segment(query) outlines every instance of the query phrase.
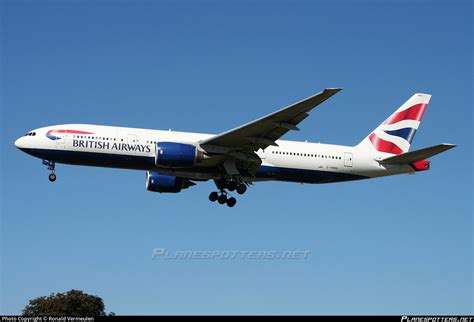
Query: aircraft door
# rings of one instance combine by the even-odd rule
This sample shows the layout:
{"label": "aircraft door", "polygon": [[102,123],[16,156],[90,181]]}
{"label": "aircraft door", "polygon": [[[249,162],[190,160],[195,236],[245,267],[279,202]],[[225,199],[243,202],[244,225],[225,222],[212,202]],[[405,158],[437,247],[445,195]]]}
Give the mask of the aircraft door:
{"label": "aircraft door", "polygon": [[56,148],[59,149],[65,149],[66,143],[68,136],[68,134],[66,133],[60,133],[56,135],[57,137],[56,141],[55,139],[56,144]]}
{"label": "aircraft door", "polygon": [[344,166],[347,167],[352,167],[353,163],[353,154],[350,152],[345,152],[344,155]]}

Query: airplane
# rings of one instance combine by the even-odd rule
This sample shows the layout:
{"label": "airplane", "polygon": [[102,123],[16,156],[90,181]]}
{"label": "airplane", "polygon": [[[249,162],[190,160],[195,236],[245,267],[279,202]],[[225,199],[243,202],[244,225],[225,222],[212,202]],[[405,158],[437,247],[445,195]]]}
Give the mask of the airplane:
{"label": "airplane", "polygon": [[429,94],[416,93],[410,98],[356,146],[348,146],[280,140],[285,133],[299,130],[298,124],[308,117],[311,110],[341,90],[340,88],[327,88],[317,94],[263,117],[217,135],[196,133],[82,124],[66,124],[43,127],[30,131],[15,141],[16,147],[28,154],[41,159],[50,172],[49,179],[52,183],[56,180],[55,163],[75,165],[129,169],[146,171],[146,189],[153,192],[166,193],[177,193],[202,181],[214,180],[217,190],[210,193],[209,200],[232,207],[237,203],[231,192],[244,195],[248,186],[260,181],[278,181],[315,184],[349,181],[403,174],[411,174],[430,169],[428,158],[453,148],[455,144],[440,144],[414,151],[408,151],[431,98]]}

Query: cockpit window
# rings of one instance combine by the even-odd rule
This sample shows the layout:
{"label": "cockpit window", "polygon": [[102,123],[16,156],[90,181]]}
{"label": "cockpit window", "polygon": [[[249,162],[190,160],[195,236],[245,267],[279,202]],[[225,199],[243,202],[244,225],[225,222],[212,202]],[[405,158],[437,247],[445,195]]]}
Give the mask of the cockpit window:
{"label": "cockpit window", "polygon": [[36,134],[36,132],[29,132],[24,135],[25,136],[35,136]]}

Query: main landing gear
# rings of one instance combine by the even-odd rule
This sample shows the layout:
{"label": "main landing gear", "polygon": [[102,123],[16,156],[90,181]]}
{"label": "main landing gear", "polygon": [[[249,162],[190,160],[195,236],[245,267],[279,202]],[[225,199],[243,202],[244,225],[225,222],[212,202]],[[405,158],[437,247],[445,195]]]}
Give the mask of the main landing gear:
{"label": "main landing gear", "polygon": [[241,195],[245,193],[247,189],[247,186],[243,183],[239,183],[235,181],[231,181],[227,183],[226,182],[225,188],[232,192],[235,191],[239,194]]}
{"label": "main landing gear", "polygon": [[230,181],[226,182],[215,182],[221,192],[211,192],[208,199],[212,202],[216,201],[220,204],[227,204],[228,207],[235,207],[237,200],[233,197],[229,197],[228,193],[225,189],[229,190],[231,192],[235,191],[241,195],[245,193],[247,189],[246,183],[241,183],[234,181]]}
{"label": "main landing gear", "polygon": [[220,194],[217,192],[211,192],[209,196],[209,200],[212,202],[218,201],[217,202],[220,204],[227,204],[228,207],[234,207],[237,201],[234,197],[232,197],[228,198],[227,191],[226,193],[223,189],[220,193]]}
{"label": "main landing gear", "polygon": [[46,165],[51,172],[48,176],[49,181],[52,182],[56,181],[55,166],[55,162],[47,160],[43,160],[43,164]]}

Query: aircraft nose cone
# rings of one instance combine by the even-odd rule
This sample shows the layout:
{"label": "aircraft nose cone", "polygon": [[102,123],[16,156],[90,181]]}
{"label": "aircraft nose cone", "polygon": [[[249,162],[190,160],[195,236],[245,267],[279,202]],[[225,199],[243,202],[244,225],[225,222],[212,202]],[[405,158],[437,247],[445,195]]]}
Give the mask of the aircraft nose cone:
{"label": "aircraft nose cone", "polygon": [[22,137],[18,138],[15,142],[15,146],[20,149],[25,147],[24,137]]}

